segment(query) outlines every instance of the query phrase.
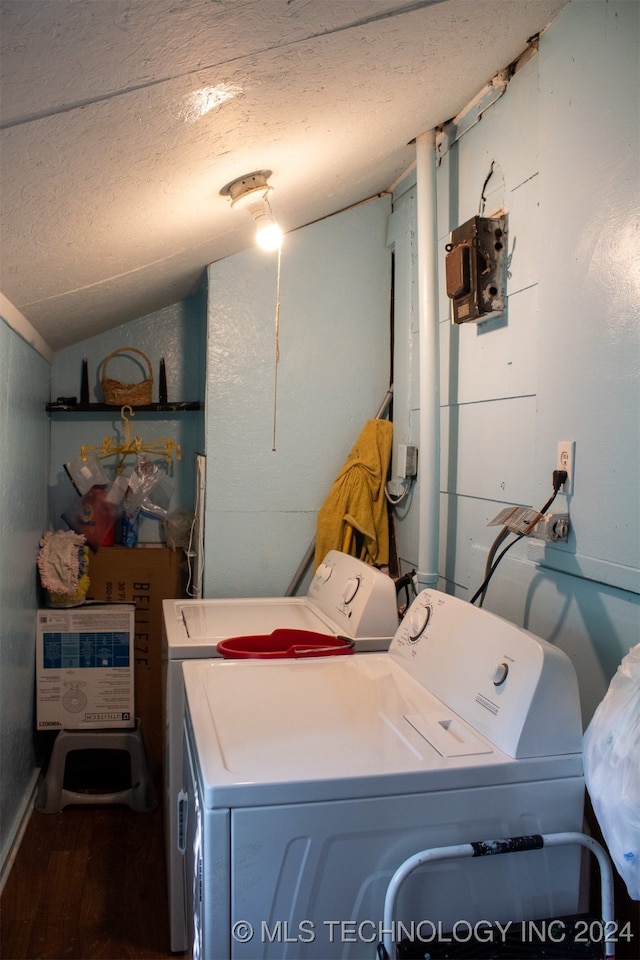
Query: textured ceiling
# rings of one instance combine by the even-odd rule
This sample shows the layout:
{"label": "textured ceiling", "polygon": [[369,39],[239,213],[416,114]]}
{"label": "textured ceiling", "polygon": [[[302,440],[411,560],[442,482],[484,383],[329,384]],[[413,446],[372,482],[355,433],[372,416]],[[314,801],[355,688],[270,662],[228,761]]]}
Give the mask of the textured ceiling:
{"label": "textured ceiling", "polygon": [[253,226],[249,215],[232,209],[219,190],[230,181],[254,170],[271,169],[272,207],[284,231],[292,230],[388,189],[414,160],[413,138],[457,114],[491,78],[525,49],[528,38],[545,28],[567,0],[175,0],[0,0],[0,290],[55,350],[179,300],[198,289],[206,265],[252,244]]}

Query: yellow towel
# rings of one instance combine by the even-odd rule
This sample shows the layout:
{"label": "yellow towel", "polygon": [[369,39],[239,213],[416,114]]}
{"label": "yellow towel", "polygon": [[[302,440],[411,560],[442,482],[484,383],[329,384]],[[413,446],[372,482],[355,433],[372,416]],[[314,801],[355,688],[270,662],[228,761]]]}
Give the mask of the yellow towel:
{"label": "yellow towel", "polygon": [[374,564],[387,564],[389,559],[389,541],[387,503],[384,490],[391,456],[392,434],[392,422],[376,418],[367,422],[336,479],[327,498],[318,513],[315,554],[316,569],[329,550],[335,549]]}

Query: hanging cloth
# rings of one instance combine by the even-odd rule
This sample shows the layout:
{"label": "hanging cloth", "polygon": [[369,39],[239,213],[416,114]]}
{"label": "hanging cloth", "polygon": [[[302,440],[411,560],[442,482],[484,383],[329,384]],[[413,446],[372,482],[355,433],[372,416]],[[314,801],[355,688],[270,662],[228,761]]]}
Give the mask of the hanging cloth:
{"label": "hanging cloth", "polygon": [[329,494],[318,513],[315,552],[316,569],[329,550],[335,549],[376,565],[387,564],[389,559],[389,538],[387,504],[384,490],[390,462],[393,426],[389,420],[368,420],[340,472],[335,479]]}
{"label": "hanging cloth", "polygon": [[40,541],[40,548],[37,558],[37,562],[42,586],[51,592],[68,595],[72,594],[76,591],[81,573],[81,566],[80,549],[85,543],[85,537],[72,531],[47,531]]}

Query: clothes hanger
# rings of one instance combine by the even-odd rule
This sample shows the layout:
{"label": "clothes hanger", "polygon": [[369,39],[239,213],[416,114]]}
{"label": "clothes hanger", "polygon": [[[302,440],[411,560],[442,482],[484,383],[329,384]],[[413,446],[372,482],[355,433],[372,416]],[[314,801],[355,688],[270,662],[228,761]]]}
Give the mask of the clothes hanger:
{"label": "clothes hanger", "polygon": [[154,441],[146,442],[137,435],[131,436],[131,430],[129,417],[134,417],[135,413],[130,405],[124,405],[120,412],[124,434],[124,442],[120,442],[112,437],[105,437],[101,446],[89,445],[82,445],[80,455],[84,462],[87,458],[87,451],[95,450],[100,460],[115,456],[120,458],[115,466],[116,473],[121,474],[124,468],[124,462],[127,456],[136,455],[144,453],[163,458],[170,468],[173,463],[173,454],[177,460],[181,460],[181,447],[170,438],[166,437]]}

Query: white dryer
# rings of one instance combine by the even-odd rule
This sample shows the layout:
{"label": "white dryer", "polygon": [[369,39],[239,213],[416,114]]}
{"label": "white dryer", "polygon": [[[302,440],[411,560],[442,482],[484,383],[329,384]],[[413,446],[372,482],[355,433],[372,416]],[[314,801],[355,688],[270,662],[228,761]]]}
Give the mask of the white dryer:
{"label": "white dryer", "polygon": [[381,571],[353,557],[337,551],[330,551],[317,569],[305,596],[276,598],[240,598],[205,600],[164,600],[163,605],[165,688],[164,736],[165,740],[164,777],[166,854],[170,911],[171,951],[184,951],[186,944],[186,925],[184,895],[184,862],[177,845],[180,813],[179,807],[183,781],[183,720],[184,700],[182,662],[220,657],[216,644],[231,637],[270,633],[281,628],[311,631],[329,635],[346,637],[354,641],[356,653],[386,650],[398,626],[397,600],[394,582]]}
{"label": "white dryer", "polygon": [[[309,661],[233,661],[185,662],[185,800],[180,841],[186,857],[190,955],[208,960],[371,958],[381,934],[385,892],[393,872],[406,857],[425,847],[503,837],[582,829],[583,797],[580,706],[575,672],[569,659],[553,646],[487,612],[434,590],[425,590],[416,598],[387,652]],[[457,860],[421,867],[404,885],[396,916],[407,926],[429,921],[449,929],[460,920],[497,922],[575,913],[578,907],[579,852],[556,849],[477,859],[463,873]]]}

